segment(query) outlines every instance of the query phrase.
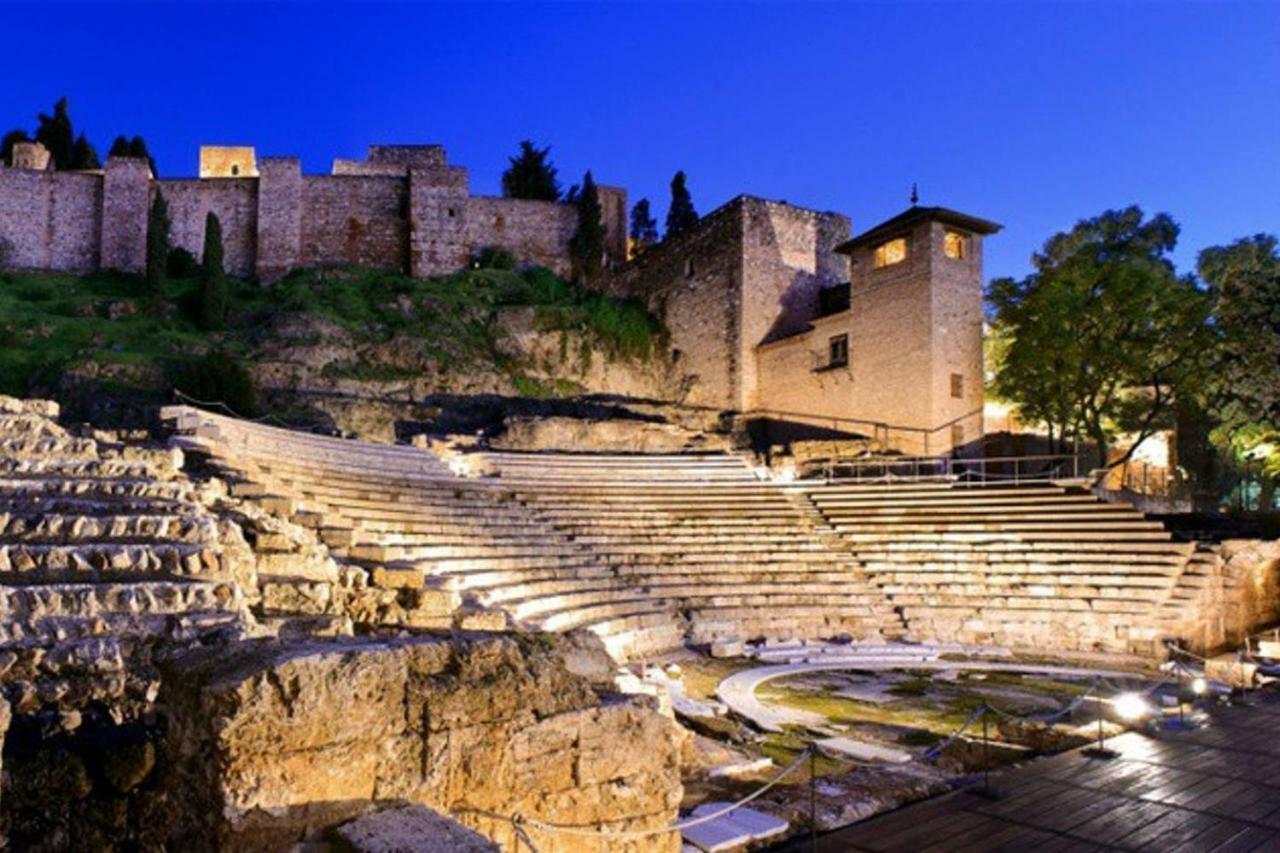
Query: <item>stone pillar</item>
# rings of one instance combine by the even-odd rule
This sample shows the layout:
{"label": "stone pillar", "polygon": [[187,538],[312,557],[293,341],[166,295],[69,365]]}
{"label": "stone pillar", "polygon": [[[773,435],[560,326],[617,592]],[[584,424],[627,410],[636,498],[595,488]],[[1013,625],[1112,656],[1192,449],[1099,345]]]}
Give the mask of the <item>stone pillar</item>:
{"label": "stone pillar", "polygon": [[146,243],[151,175],[148,162],[142,158],[110,157],[107,161],[103,186],[101,237],[101,264],[102,268],[142,274],[146,268]]}
{"label": "stone pillar", "polygon": [[605,230],[605,250],[608,263],[621,264],[627,260],[629,221],[626,189],[602,185],[597,188],[601,206],[602,220]]}
{"label": "stone pillar", "polygon": [[255,273],[260,282],[270,282],[286,274],[300,264],[301,247],[302,176],[300,160],[296,157],[269,157],[260,159],[258,167],[257,243]]}
{"label": "stone pillar", "polygon": [[410,274],[416,278],[451,273],[466,266],[471,248],[466,238],[465,229],[469,184],[467,170],[457,167],[411,168],[409,173],[410,219],[409,228]]}
{"label": "stone pillar", "polygon": [[828,212],[819,215],[817,226],[815,272],[827,284],[849,281],[850,276],[849,256],[835,252],[835,248],[849,239],[851,232],[851,223],[849,218],[840,214]]}

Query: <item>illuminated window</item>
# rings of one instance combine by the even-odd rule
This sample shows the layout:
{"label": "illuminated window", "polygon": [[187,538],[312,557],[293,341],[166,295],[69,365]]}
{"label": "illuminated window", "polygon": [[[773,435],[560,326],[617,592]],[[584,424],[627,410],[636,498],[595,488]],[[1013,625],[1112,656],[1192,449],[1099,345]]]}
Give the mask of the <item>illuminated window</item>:
{"label": "illuminated window", "polygon": [[907,258],[907,244],[905,238],[897,238],[888,241],[876,247],[874,251],[874,267],[878,269],[902,262]]}
{"label": "illuminated window", "polygon": [[843,335],[834,336],[829,339],[829,350],[828,367],[834,367],[848,366],[849,357],[848,334],[841,334]]}
{"label": "illuminated window", "polygon": [[963,398],[963,375],[958,373],[952,373],[950,376],[950,381],[951,397],[956,398]]}
{"label": "illuminated window", "polygon": [[963,234],[953,231],[946,231],[944,237],[944,253],[946,257],[954,259],[964,259],[968,257],[968,238]]}

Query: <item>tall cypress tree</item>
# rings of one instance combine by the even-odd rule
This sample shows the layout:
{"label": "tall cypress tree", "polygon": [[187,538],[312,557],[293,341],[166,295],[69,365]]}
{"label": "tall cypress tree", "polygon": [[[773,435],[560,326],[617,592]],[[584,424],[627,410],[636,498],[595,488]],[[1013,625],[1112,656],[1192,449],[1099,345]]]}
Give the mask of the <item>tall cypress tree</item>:
{"label": "tall cypress tree", "polygon": [[164,297],[167,280],[167,265],[169,250],[169,236],[170,222],[167,203],[158,189],[149,211],[146,246],[146,279],[149,291],[155,296]]}
{"label": "tall cypress tree", "polygon": [[602,267],[604,251],[605,233],[598,191],[591,172],[587,171],[585,175],[575,203],[578,214],[578,222],[577,229],[570,243],[570,250],[577,270],[583,278],[589,280],[597,276]]}
{"label": "tall cypress tree", "polygon": [[220,221],[211,210],[207,215],[200,278],[199,326],[207,331],[221,329],[225,321],[228,297],[226,280],[223,261],[224,251]]}
{"label": "tall cypress tree", "polygon": [[509,158],[509,166],[502,176],[503,195],[510,198],[555,201],[560,199],[560,188],[557,178],[557,171],[549,159],[550,146],[540,149],[536,148],[530,140],[525,140],[520,143],[520,150],[517,156]]}
{"label": "tall cypress tree", "polygon": [[671,182],[671,202],[666,219],[666,237],[678,236],[691,230],[697,223],[699,218],[694,208],[691,197],[686,185],[686,174],[682,171],[678,171],[674,176]]}
{"label": "tall cypress tree", "polygon": [[650,204],[647,198],[641,198],[633,207],[630,214],[631,255],[636,256],[659,242],[656,218],[651,215]]}
{"label": "tall cypress tree", "polygon": [[50,151],[54,164],[54,168],[58,170],[76,169],[75,135],[69,115],[67,98],[64,96],[57,101],[52,115],[42,113],[38,115],[38,126],[34,138]]}
{"label": "tall cypress tree", "polygon": [[97,151],[82,132],[76,139],[73,149],[72,169],[79,170],[99,169],[102,165]]}

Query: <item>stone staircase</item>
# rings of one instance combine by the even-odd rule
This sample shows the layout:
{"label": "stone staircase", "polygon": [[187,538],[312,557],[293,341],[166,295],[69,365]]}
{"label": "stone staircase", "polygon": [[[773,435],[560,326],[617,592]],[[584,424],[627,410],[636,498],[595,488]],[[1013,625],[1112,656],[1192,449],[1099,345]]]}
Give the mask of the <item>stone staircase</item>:
{"label": "stone staircase", "polygon": [[901,611],[914,637],[922,640],[1006,645],[1012,647],[1131,654],[1157,654],[1166,627],[1160,616],[1176,597],[1192,594],[1195,544],[1174,541],[1167,529],[1126,505],[1103,502],[1084,489],[1046,484],[1014,486],[967,486],[942,480],[895,484],[855,483],[797,487],[840,535],[860,566]]}
{"label": "stone staircase", "polygon": [[157,642],[196,642],[215,634],[238,634],[244,627],[244,604],[237,576],[253,557],[238,529],[209,513],[197,492],[199,487],[181,474],[181,453],[122,442],[107,434],[74,435],[59,424],[57,404],[0,397],[0,614],[0,656],[6,690],[19,714],[41,707],[77,708],[96,702],[117,708],[149,702],[148,649]]}
{"label": "stone staircase", "polygon": [[761,481],[741,457],[728,454],[633,454],[499,453],[480,453],[480,467],[497,472],[497,481],[539,517],[578,544],[590,547],[613,578],[551,601],[532,601],[528,591],[518,600],[543,609],[545,622],[553,627],[587,626],[603,635],[611,646],[650,650],[687,641],[699,644],[750,637],[813,638],[847,634],[865,639],[900,635],[904,628],[883,597],[840,549],[833,549],[804,511],[771,482]]}

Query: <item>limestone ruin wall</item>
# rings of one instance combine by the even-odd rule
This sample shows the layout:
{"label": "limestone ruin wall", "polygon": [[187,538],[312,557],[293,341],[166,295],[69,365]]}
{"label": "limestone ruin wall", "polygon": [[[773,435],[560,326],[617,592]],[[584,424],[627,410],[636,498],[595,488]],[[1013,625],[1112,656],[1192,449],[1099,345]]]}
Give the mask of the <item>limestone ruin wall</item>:
{"label": "limestone ruin wall", "polygon": [[[82,273],[102,268],[138,273],[144,269],[147,210],[156,193],[162,193],[170,207],[172,244],[201,256],[206,215],[213,211],[222,223],[226,266],[231,274],[270,282],[294,268],[349,264],[397,270],[416,276],[448,274],[465,266],[474,252],[487,247],[507,249],[524,263],[541,265],[566,274],[571,263],[568,245],[576,228],[576,209],[567,204],[471,195],[467,170],[447,164],[440,146],[372,146],[366,161],[337,160],[330,175],[303,175],[298,157],[257,157],[254,174],[221,168],[222,163],[243,160],[242,156],[221,159],[203,154],[201,178],[154,180],[145,161],[112,156],[101,171],[75,173],[0,166],[0,239],[9,245],[8,267],[23,270]],[[600,187],[608,256],[619,263],[626,258],[626,192],[620,188]]]}

